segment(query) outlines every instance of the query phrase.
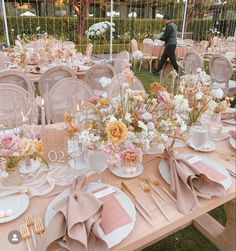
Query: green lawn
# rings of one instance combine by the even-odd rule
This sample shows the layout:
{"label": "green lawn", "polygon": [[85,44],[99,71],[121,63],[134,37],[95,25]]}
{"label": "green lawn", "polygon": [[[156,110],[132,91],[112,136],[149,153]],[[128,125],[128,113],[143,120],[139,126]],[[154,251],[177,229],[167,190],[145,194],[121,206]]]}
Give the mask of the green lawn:
{"label": "green lawn", "polygon": [[[184,229],[177,232],[164,239],[153,245],[142,250],[144,251],[217,251],[218,249],[207,240],[203,235],[198,232],[195,227],[189,226]],[[148,90],[149,84],[155,81],[159,81],[159,77],[155,76],[154,74],[150,74],[146,69],[141,71],[135,71],[135,75],[141,80],[147,92]],[[210,212],[211,215],[218,220],[221,224],[225,224],[226,220],[225,214],[224,210],[222,206]]]}

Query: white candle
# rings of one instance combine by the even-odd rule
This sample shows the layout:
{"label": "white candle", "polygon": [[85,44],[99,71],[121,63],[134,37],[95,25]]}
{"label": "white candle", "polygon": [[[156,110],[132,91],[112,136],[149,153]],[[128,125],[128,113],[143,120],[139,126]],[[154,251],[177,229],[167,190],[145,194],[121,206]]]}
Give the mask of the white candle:
{"label": "white candle", "polygon": [[41,124],[44,128],[45,126],[45,112],[44,99],[42,98],[41,114]]}

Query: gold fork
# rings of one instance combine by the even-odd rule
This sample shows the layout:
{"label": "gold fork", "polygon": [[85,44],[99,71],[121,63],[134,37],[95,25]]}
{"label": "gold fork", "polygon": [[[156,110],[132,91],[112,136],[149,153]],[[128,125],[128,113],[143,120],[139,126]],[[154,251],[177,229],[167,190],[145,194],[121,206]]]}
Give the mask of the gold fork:
{"label": "gold fork", "polygon": [[28,226],[31,233],[34,247],[36,248],[36,241],[34,233],[32,226],[34,225],[34,221],[32,215],[30,214],[26,215],[25,214],[25,219],[27,226]]}
{"label": "gold fork", "polygon": [[164,200],[162,201],[168,202],[163,196],[156,188],[153,184],[150,183],[150,179],[149,181],[146,177],[141,176],[140,179],[141,181],[145,181],[148,185],[149,183],[150,188],[160,197]]}
{"label": "gold fork", "polygon": [[29,240],[31,236],[30,232],[27,225],[25,224],[24,224],[20,226],[20,231],[22,238],[22,239],[26,241],[28,251],[31,251],[31,246],[30,248]]}
{"label": "gold fork", "polygon": [[142,180],[140,184],[144,192],[148,193],[150,192],[152,193],[150,193],[153,200],[157,206],[160,210],[161,212],[168,221],[169,221],[169,219],[167,215],[161,205],[158,201],[157,199],[152,192],[148,184],[146,183],[148,182],[143,181]]}
{"label": "gold fork", "polygon": [[43,233],[45,229],[43,223],[42,224],[42,219],[40,218],[35,218],[34,220],[35,232],[41,236],[42,236]]}
{"label": "gold fork", "polygon": [[149,179],[152,184],[161,188],[173,201],[177,202],[177,201],[174,196],[165,189],[154,175],[150,175],[152,176],[149,176]]}

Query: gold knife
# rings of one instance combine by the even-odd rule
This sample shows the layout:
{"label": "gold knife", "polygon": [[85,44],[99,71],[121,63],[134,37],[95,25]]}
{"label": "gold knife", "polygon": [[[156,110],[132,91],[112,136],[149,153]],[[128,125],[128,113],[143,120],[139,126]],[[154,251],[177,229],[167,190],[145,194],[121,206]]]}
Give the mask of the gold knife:
{"label": "gold knife", "polygon": [[124,190],[129,194],[131,195],[129,196],[133,196],[132,197],[136,202],[146,213],[149,217],[153,218],[153,216],[148,210],[142,202],[138,200],[134,194],[128,187],[124,182],[121,182],[121,185]]}

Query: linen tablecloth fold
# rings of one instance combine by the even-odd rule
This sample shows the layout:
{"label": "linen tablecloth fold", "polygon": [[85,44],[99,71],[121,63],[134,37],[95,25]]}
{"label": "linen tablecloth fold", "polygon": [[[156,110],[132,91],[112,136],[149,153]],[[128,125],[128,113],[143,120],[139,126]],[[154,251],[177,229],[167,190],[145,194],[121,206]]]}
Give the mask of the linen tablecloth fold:
{"label": "linen tablecloth fold", "polygon": [[55,215],[51,220],[37,246],[36,251],[46,251],[49,246],[60,238],[64,238],[67,244],[70,251],[105,251],[109,249],[105,241],[100,238],[98,231],[99,224],[101,220],[101,217],[103,206],[102,202],[97,199],[92,193],[87,192],[83,192],[82,189],[84,183],[84,179],[77,179],[73,185],[72,192],[70,195],[62,199],[53,209],[57,211]]}
{"label": "linen tablecloth fold", "polygon": [[228,132],[231,137],[235,139],[236,139],[236,130],[231,130]]}
{"label": "linen tablecloth fold", "polygon": [[191,163],[190,159],[184,159],[176,155],[171,149],[167,149],[166,152],[170,168],[171,190],[176,193],[177,203],[177,207],[180,212],[184,214],[189,214],[191,210],[196,210],[199,206],[198,197],[209,198],[213,196],[223,196],[225,193],[225,189],[223,185],[218,182],[226,178],[225,176],[215,170],[211,168],[201,161],[198,161],[192,164]]}

